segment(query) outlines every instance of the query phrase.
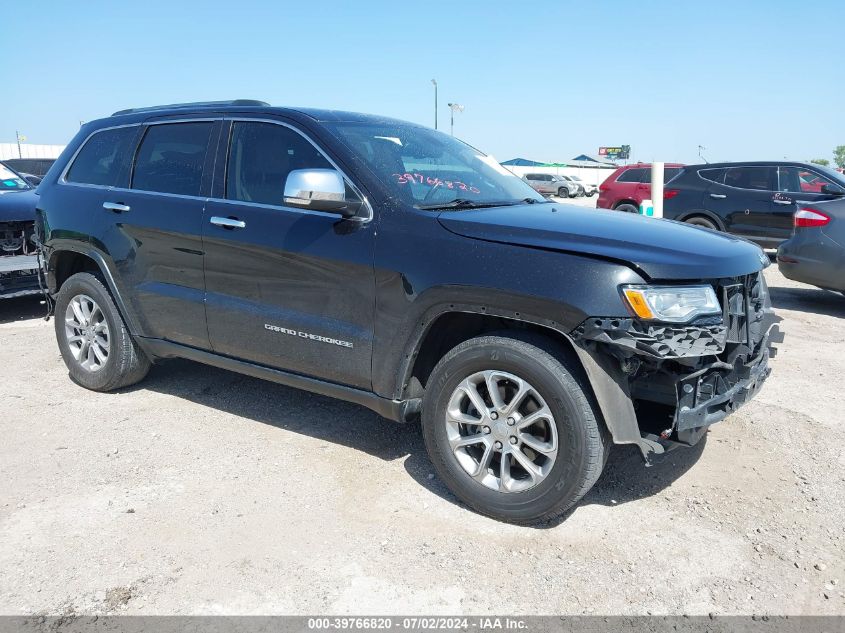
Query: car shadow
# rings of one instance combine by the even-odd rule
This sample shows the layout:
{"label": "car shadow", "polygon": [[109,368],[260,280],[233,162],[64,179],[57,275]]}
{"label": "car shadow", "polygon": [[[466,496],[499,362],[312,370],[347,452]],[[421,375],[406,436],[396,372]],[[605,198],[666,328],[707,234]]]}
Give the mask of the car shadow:
{"label": "car shadow", "polygon": [[40,303],[43,298],[39,295],[4,299],[0,299],[0,324],[3,324],[39,318],[43,318],[46,314],[46,307]]}
{"label": "car shadow", "polygon": [[798,287],[770,286],[769,291],[772,304],[775,309],[784,309],[838,317],[845,317],[845,295],[809,286]]}
{"label": "car shadow", "polygon": [[[145,381],[123,391],[148,390],[170,395],[237,416],[360,451],[386,461],[402,459],[405,470],[419,485],[453,504],[466,508],[436,476],[426,453],[419,424],[398,424],[389,421],[361,406],[182,359],[175,359],[156,365]],[[700,458],[707,436],[696,447],[674,451],[658,458],[654,466],[646,468],[637,448],[628,446],[614,446],[601,478],[580,504],[619,505],[658,494],[689,469]],[[534,527],[542,529],[553,528],[566,519],[574,509],[557,519]]]}

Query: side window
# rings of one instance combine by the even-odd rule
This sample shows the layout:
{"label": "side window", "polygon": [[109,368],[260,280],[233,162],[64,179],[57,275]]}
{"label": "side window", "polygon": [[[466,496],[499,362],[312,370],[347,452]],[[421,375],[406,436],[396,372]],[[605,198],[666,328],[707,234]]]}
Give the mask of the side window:
{"label": "side window", "polygon": [[774,168],[766,167],[737,167],[731,168],[726,171],[724,183],[729,186],[746,189],[757,190],[771,190],[774,178]]}
{"label": "side window", "polygon": [[285,183],[288,175],[293,169],[333,169],[332,165],[309,141],[293,130],[281,125],[259,122],[234,122],[232,131],[226,178],[226,199],[282,206]]}
{"label": "side window", "polygon": [[99,131],[90,137],[76,156],[66,176],[68,182],[125,188],[128,186],[129,174],[128,168],[134,149],[139,127],[131,126]]}
{"label": "side window", "polygon": [[200,194],[203,169],[213,122],[205,122],[161,124],[150,125],[137,153],[132,180],[132,188],[147,191],[196,196]]}
{"label": "side window", "polygon": [[797,172],[797,182],[792,180],[793,185],[799,188],[788,190],[791,191],[809,193],[821,193],[825,185],[837,186],[832,181],[817,173],[809,170],[792,168],[787,168]]}
{"label": "side window", "polygon": [[725,174],[726,169],[722,168],[715,168],[711,169],[703,169],[698,171],[698,175],[703,179],[719,184],[721,184]]}
{"label": "side window", "polygon": [[664,167],[664,184],[672,180],[681,172],[681,168],[675,167]]}
{"label": "side window", "polygon": [[643,181],[643,176],[646,170],[644,169],[639,168],[635,169],[630,169],[625,171],[617,178],[617,182],[639,183]]}
{"label": "side window", "polygon": [[778,167],[778,180],[777,191],[782,192],[792,192],[809,191],[807,190],[803,189],[804,182],[800,181],[798,169],[794,167]]}

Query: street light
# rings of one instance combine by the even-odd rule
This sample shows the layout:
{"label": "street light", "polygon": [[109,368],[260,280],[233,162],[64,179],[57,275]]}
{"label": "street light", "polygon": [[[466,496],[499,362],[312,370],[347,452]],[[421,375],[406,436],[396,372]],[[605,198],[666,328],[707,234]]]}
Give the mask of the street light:
{"label": "street light", "polygon": [[434,116],[435,130],[439,129],[438,128],[438,119],[437,115],[438,105],[438,87],[436,79],[431,79],[431,83],[433,84],[434,88]]}
{"label": "street light", "polygon": [[455,112],[463,112],[465,108],[463,105],[455,103],[447,103],[451,111],[450,121],[451,123],[451,135],[454,136],[454,116]]}

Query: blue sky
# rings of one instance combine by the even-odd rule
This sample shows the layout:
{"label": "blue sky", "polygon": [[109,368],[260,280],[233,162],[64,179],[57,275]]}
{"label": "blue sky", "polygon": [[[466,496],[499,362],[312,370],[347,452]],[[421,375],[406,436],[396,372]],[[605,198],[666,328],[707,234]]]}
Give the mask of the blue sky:
{"label": "blue sky", "polygon": [[256,98],[280,105],[310,106],[380,113],[433,126],[433,77],[439,81],[440,128],[448,130],[448,101],[463,103],[467,110],[456,117],[456,135],[504,160],[517,156],[550,161],[596,152],[599,145],[631,144],[636,159],[696,162],[699,143],[709,160],[830,158],[831,148],[845,142],[845,93],[839,43],[845,33],[845,1],[734,0],[730,1],[568,0],[527,2],[269,1],[70,2],[43,0],[0,20],[0,55],[8,72],[0,101],[0,142],[12,142],[16,128],[33,143],[66,144],[80,123],[126,107],[209,99]]}

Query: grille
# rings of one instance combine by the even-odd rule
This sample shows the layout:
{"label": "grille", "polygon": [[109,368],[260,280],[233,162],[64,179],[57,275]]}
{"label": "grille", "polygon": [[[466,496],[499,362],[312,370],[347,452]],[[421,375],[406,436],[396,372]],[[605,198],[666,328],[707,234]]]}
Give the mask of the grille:
{"label": "grille", "polygon": [[726,343],[746,345],[753,348],[759,340],[759,323],[762,319],[765,306],[765,295],[764,284],[760,277],[760,273],[754,274],[728,280],[721,286],[723,302],[724,319],[727,329]]}

